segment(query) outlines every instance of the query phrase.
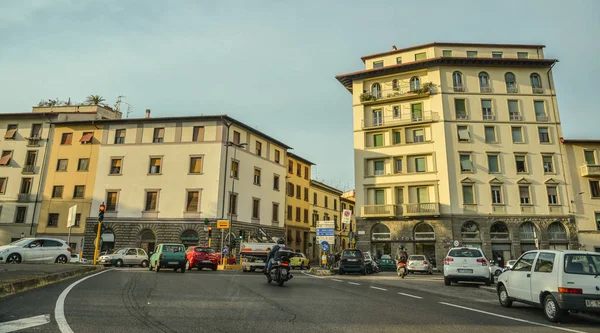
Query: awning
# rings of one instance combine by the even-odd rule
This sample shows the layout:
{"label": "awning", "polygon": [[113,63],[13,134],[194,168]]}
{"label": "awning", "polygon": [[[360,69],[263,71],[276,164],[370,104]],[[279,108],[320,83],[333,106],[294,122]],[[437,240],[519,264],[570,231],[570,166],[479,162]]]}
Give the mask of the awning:
{"label": "awning", "polygon": [[9,162],[11,158],[12,154],[12,153],[6,155],[1,158],[0,159],[0,165],[8,165]]}
{"label": "awning", "polygon": [[4,138],[7,139],[14,139],[14,137],[16,133],[17,129],[8,129],[6,133]]}
{"label": "awning", "polygon": [[82,136],[80,140],[81,143],[90,143],[90,142],[93,137],[93,133],[87,133]]}

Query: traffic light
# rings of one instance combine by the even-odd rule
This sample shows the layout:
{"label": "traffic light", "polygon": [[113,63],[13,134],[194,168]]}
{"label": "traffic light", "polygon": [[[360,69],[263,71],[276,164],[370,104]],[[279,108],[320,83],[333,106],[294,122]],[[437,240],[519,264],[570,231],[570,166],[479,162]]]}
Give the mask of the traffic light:
{"label": "traffic light", "polygon": [[208,237],[211,238],[212,236],[212,226],[209,226],[208,229]]}
{"label": "traffic light", "polygon": [[101,222],[102,222],[104,218],[104,215],[106,207],[104,203],[104,202],[99,206],[98,221]]}
{"label": "traffic light", "polygon": [[207,217],[206,219],[205,217],[204,224],[208,226],[209,225],[209,221]]}
{"label": "traffic light", "polygon": [[242,240],[243,240],[244,236],[244,232],[245,231],[241,230],[239,232],[239,239]]}

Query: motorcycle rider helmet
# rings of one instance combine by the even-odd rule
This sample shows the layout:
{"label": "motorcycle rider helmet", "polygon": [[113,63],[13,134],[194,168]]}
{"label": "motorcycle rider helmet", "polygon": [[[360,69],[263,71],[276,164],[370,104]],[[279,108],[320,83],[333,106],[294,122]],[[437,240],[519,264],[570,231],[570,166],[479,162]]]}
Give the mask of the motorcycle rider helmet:
{"label": "motorcycle rider helmet", "polygon": [[285,240],[282,238],[278,238],[276,243],[280,245],[281,245],[285,244]]}

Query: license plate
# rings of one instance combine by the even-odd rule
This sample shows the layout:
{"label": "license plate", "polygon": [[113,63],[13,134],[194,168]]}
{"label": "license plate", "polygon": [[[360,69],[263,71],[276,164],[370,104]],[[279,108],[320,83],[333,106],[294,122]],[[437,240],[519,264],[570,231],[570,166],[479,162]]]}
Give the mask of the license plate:
{"label": "license plate", "polygon": [[358,261],[358,259],[348,259],[348,261],[354,262]]}
{"label": "license plate", "polygon": [[169,264],[180,264],[177,262],[170,261],[170,262],[167,263]]}
{"label": "license plate", "polygon": [[264,261],[262,260],[255,260],[256,263],[264,263]]}
{"label": "license plate", "polygon": [[211,261],[209,260],[204,260],[201,262],[206,263],[211,263]]}
{"label": "license plate", "polygon": [[586,307],[600,307],[600,300],[590,300],[586,299],[585,302]]}
{"label": "license plate", "polygon": [[458,271],[457,269],[458,273],[473,273],[473,270],[471,269],[458,269]]}
{"label": "license plate", "polygon": [[283,275],[287,274],[287,269],[282,269],[282,274],[285,274]]}

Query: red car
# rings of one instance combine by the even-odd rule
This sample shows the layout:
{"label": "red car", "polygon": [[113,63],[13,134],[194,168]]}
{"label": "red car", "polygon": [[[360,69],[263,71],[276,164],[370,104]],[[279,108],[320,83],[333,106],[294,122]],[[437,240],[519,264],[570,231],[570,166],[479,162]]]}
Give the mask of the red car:
{"label": "red car", "polygon": [[209,268],[216,272],[219,261],[219,257],[214,250],[205,246],[192,246],[187,248],[186,255],[187,262],[186,265],[186,269],[190,270],[195,267],[201,270],[204,268]]}

